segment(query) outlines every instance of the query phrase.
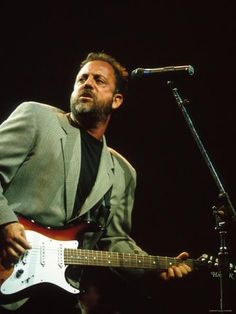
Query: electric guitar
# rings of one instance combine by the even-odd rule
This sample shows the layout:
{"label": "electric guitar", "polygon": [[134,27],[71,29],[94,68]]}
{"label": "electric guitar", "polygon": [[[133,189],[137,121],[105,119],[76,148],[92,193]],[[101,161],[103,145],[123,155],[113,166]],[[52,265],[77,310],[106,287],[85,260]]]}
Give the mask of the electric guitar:
{"label": "electric guitar", "polygon": [[[4,267],[0,259],[0,291],[3,296],[14,296],[35,286],[46,283],[55,285],[73,294],[78,294],[80,291],[69,283],[66,279],[65,273],[66,269],[69,265],[86,266],[116,267],[131,268],[139,268],[159,271],[168,269],[171,265],[178,265],[184,261],[171,257],[156,256],[104,251],[80,249],[78,247],[78,234],[85,231],[89,224],[79,224],[69,228],[57,229],[43,227],[23,217],[19,217],[20,223],[23,224],[26,230],[26,236],[32,247],[31,249],[27,250],[17,263],[9,267]],[[196,260],[190,259],[185,260],[184,263],[194,269],[216,263],[211,258],[211,262],[204,254],[201,258]]]}

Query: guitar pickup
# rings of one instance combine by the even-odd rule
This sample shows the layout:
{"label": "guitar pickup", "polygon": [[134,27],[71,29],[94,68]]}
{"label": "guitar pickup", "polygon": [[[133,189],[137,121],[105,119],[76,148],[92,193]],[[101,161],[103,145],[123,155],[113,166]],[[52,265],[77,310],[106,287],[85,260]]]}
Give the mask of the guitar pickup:
{"label": "guitar pickup", "polygon": [[45,262],[46,264],[45,259],[45,244],[43,241],[40,247],[40,264],[43,266],[45,266]]}

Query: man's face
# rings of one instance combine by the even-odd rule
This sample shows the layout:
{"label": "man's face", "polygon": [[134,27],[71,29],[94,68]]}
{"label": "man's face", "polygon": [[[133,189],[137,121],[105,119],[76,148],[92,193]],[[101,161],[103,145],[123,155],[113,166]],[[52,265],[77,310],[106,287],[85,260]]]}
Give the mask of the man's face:
{"label": "man's face", "polygon": [[71,95],[71,111],[73,116],[78,122],[85,123],[87,127],[95,127],[98,122],[104,121],[111,112],[114,99],[115,95],[116,84],[116,80],[113,68],[109,63],[103,61],[95,60],[87,63],[79,72],[76,78],[73,91]]}

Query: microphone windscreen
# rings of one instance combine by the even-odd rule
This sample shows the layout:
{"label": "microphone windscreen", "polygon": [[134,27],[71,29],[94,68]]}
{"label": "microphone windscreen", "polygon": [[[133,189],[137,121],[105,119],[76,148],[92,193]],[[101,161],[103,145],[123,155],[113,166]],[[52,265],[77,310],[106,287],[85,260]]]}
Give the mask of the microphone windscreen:
{"label": "microphone windscreen", "polygon": [[131,79],[138,78],[142,77],[144,72],[142,68],[138,68],[134,70],[131,72]]}

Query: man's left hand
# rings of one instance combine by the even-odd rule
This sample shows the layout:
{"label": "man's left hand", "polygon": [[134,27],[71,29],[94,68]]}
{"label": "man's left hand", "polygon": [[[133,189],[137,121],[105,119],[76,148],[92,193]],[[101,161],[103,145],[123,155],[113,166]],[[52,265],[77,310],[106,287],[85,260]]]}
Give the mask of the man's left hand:
{"label": "man's left hand", "polygon": [[165,280],[167,281],[168,280],[176,278],[181,278],[185,276],[193,270],[186,264],[184,262],[189,256],[190,255],[186,252],[182,252],[175,258],[183,260],[183,262],[176,266],[172,266],[167,269],[167,271],[163,272],[161,272],[160,277]]}

